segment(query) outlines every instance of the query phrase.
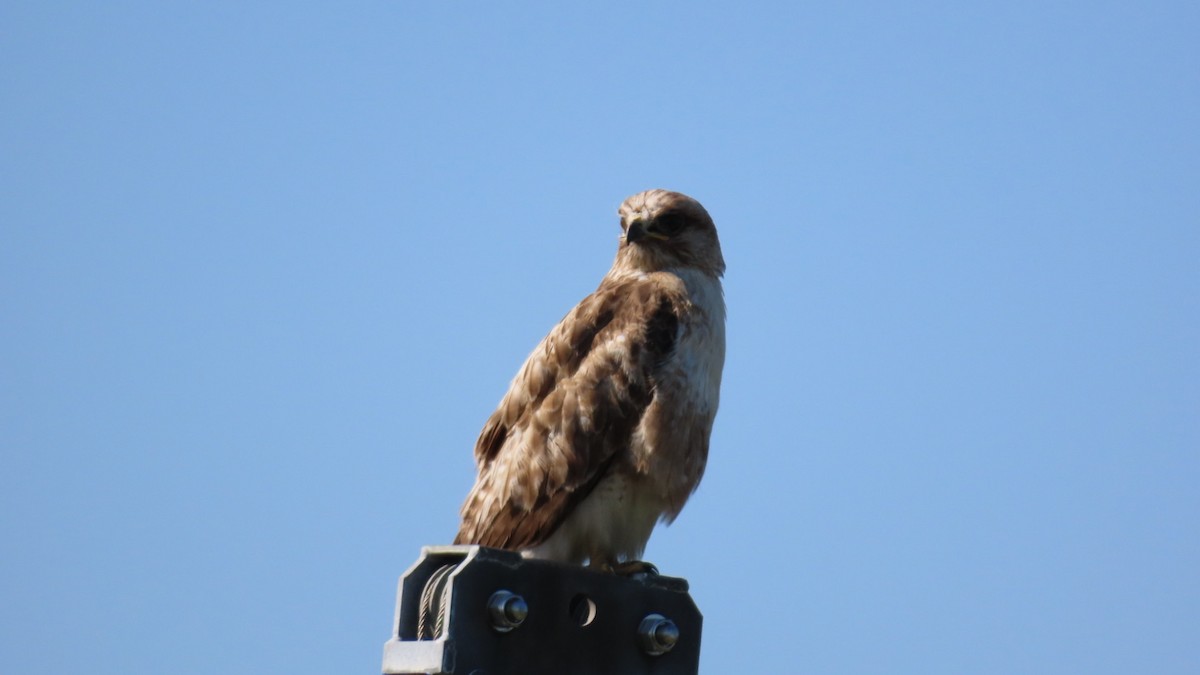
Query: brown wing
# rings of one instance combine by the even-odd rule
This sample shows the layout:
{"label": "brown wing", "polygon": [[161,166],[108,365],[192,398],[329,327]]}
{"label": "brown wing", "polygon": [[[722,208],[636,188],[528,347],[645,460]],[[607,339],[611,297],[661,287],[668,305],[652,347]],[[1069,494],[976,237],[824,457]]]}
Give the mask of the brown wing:
{"label": "brown wing", "polygon": [[565,317],[530,355],[497,409],[485,424],[474,449],[480,474],[462,509],[463,520],[455,542],[518,550],[543,543],[629,447],[631,435],[654,396],[656,371],[674,347],[685,298],[642,279],[604,283]]}

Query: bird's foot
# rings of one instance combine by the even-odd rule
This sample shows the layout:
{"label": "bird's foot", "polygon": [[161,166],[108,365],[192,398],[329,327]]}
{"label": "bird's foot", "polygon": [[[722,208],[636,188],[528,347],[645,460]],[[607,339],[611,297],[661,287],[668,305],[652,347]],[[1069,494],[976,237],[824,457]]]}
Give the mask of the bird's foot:
{"label": "bird's foot", "polygon": [[659,572],[656,566],[649,562],[637,560],[629,560],[611,566],[611,571],[615,574],[631,578],[658,576]]}

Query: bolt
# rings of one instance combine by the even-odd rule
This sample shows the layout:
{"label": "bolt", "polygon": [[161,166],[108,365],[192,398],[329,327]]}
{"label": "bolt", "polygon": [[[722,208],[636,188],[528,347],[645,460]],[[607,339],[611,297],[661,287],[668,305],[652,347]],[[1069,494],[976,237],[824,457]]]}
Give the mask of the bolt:
{"label": "bolt", "polygon": [[499,590],[492,594],[488,601],[487,605],[493,628],[500,633],[506,633],[521,625],[528,615],[528,606],[523,597],[506,590]]}
{"label": "bolt", "polygon": [[641,622],[638,629],[638,637],[642,647],[649,655],[656,656],[664,654],[672,649],[679,639],[679,630],[676,624],[672,621],[659,614],[649,614]]}

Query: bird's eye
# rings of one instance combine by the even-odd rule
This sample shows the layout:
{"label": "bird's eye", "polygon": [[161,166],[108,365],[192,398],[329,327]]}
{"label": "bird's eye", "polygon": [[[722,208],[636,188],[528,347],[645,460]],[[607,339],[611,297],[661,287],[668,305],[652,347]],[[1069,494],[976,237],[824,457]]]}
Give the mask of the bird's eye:
{"label": "bird's eye", "polygon": [[686,224],[686,220],[684,216],[678,213],[669,212],[656,217],[654,224],[654,229],[664,235],[669,236],[673,236],[679,233],[683,229]]}

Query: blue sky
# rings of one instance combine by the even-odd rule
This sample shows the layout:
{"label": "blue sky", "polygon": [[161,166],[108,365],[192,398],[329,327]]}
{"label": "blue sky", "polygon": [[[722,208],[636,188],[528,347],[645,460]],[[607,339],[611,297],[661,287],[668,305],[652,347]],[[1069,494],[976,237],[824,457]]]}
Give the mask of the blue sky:
{"label": "blue sky", "polygon": [[666,573],[688,578],[706,619],[701,672],[908,673],[1194,673],[1200,670],[1200,106],[1200,7],[1193,3],[919,3],[523,5],[452,3],[33,3],[0,7],[0,537],[0,656],[8,673],[377,673],[399,576],[425,544],[449,542],[474,471],[471,445],[531,346],[604,274],[615,250],[619,201],[650,186],[682,190],[703,201],[718,223],[727,261],[728,361],[707,477],[677,523],[654,534],[646,555]]}

